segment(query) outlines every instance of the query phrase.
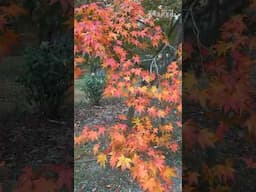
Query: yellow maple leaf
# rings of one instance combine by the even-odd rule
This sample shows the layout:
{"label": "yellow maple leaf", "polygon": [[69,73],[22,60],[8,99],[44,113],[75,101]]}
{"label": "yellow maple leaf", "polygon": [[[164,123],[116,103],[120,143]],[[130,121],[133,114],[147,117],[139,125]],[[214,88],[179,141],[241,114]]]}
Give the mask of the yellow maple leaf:
{"label": "yellow maple leaf", "polygon": [[171,182],[172,178],[173,177],[177,177],[177,174],[175,169],[171,167],[166,167],[168,168],[165,168],[162,174],[163,178],[166,182]]}
{"label": "yellow maple leaf", "polygon": [[107,159],[107,156],[105,154],[101,153],[97,156],[97,162],[103,167],[105,167]]}
{"label": "yellow maple leaf", "polygon": [[141,126],[141,121],[138,117],[134,117],[136,118],[133,118],[132,123],[136,125],[137,126]]}
{"label": "yellow maple leaf", "polygon": [[151,93],[154,94],[152,95],[157,94],[158,90],[156,86],[152,86],[151,91]]}
{"label": "yellow maple leaf", "polygon": [[116,167],[121,167],[121,170],[125,170],[126,168],[129,169],[130,169],[132,161],[131,159],[126,157],[123,155],[122,155],[118,158],[118,162]]}

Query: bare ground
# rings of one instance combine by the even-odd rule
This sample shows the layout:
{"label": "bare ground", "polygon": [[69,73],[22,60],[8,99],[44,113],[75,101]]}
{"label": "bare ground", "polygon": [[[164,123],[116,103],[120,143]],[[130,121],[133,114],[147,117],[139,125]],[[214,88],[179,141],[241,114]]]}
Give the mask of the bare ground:
{"label": "bare ground", "polygon": [[[79,146],[75,146],[74,151],[75,164],[74,167],[74,180],[75,192],[138,192],[142,192],[136,182],[131,180],[128,172],[122,172],[118,169],[113,170],[108,167],[104,168],[100,167],[97,163],[91,149],[93,144],[86,144]],[[82,130],[85,125],[87,126],[101,124],[108,126],[113,124],[118,121],[117,116],[127,111],[127,109],[120,100],[103,100],[100,106],[92,106],[88,105],[83,102],[84,97],[83,97],[81,92],[76,92],[75,117],[75,134],[77,134]],[[173,182],[177,183],[175,187],[177,192],[181,191],[181,175],[180,168],[177,168],[180,177]]]}
{"label": "bare ground", "polygon": [[[86,144],[79,146],[75,146],[75,152],[74,156],[75,160],[74,177],[75,192],[109,192],[107,191],[116,192],[141,192],[141,191],[137,184],[133,181],[131,179],[128,172],[122,172],[118,170],[113,170],[108,167],[104,168],[100,167],[97,163],[95,159],[91,150],[92,147],[91,144]],[[123,104],[117,100],[106,101],[101,102],[101,106],[90,106],[82,103],[76,104],[75,109],[75,134],[79,133],[85,125],[87,126],[100,124],[109,125],[114,124],[117,120],[117,116],[127,110]]]}

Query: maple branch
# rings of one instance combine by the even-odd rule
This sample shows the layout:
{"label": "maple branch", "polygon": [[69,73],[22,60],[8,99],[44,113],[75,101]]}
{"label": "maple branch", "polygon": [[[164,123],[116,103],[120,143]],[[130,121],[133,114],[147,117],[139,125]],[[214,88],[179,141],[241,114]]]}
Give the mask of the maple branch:
{"label": "maple branch", "polygon": [[149,26],[149,25],[142,21],[143,20],[137,19],[136,21],[144,25],[145,26]]}
{"label": "maple branch", "polygon": [[202,47],[207,48],[205,45],[204,46],[200,39],[200,31],[198,26],[195,20],[195,19],[194,15],[193,10],[198,0],[196,0],[192,2],[188,9],[184,19],[183,22],[184,23],[186,22],[189,16],[191,16],[192,23],[193,27],[192,29],[196,37],[197,46],[199,51],[200,61],[202,69],[203,72],[204,70],[203,61],[203,57],[201,53],[201,49]]}
{"label": "maple branch", "polygon": [[157,75],[159,74],[158,65],[157,67],[156,61],[156,57],[154,58],[153,59],[150,65],[150,73],[154,72],[153,71],[153,65],[155,67]]}
{"label": "maple branch", "polygon": [[193,14],[193,10],[191,8],[190,12],[193,25],[194,26],[193,31],[195,33],[196,37],[197,45],[199,52],[200,60],[203,71],[204,71],[203,62],[203,58],[201,52],[202,42],[201,44],[200,37],[200,31],[198,27]]}
{"label": "maple branch", "polygon": [[[143,61],[151,61],[150,66],[150,71],[152,74],[153,70],[153,66],[155,67],[157,75],[158,73],[159,75],[159,69],[157,63],[157,58],[161,55],[163,55],[163,52],[167,49],[165,48],[169,48],[173,50],[174,51],[177,49],[173,46],[169,44],[168,45],[164,45],[157,54],[152,57],[153,58],[142,60]],[[175,54],[169,59],[171,60],[165,63],[163,63],[164,67],[165,68],[166,68],[168,64],[174,60],[175,56]]]}
{"label": "maple branch", "polygon": [[193,1],[187,10],[187,12],[183,20],[183,24],[186,23],[187,20],[190,14],[190,12],[191,12],[198,1],[199,0],[194,0],[196,1]]}

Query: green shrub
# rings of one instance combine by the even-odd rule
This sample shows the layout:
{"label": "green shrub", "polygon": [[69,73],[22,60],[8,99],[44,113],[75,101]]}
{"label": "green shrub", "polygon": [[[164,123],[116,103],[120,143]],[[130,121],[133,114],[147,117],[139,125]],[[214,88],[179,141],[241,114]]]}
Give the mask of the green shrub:
{"label": "green shrub", "polygon": [[46,115],[52,116],[56,117],[59,108],[63,103],[65,99],[64,96],[68,88],[72,85],[73,81],[73,58],[71,54],[73,50],[72,43],[70,43],[65,40],[61,40],[56,43],[43,42],[38,47],[30,48],[25,50],[25,58],[26,62],[24,72],[18,79],[21,84],[28,89],[28,93],[27,97],[30,104],[34,104],[40,111]]}
{"label": "green shrub", "polygon": [[99,105],[99,102],[102,97],[104,90],[106,82],[105,77],[105,73],[102,71],[97,71],[99,72],[89,74],[84,76],[84,85],[82,88],[82,89],[92,104]]}

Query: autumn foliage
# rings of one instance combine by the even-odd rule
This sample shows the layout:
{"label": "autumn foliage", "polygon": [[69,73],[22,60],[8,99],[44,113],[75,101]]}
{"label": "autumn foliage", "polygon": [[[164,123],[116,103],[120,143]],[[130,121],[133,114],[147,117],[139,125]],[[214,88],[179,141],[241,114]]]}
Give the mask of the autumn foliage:
{"label": "autumn foliage", "polygon": [[[233,191],[232,187],[237,176],[236,171],[237,164],[243,164],[247,168],[255,168],[255,160],[248,154],[244,153],[237,157],[233,157],[232,154],[226,155],[224,151],[225,147],[234,145],[239,142],[244,144],[241,146],[250,145],[251,141],[255,140],[256,133],[255,102],[253,98],[255,98],[255,58],[253,52],[255,52],[255,37],[251,34],[255,27],[255,17],[251,18],[250,14],[256,10],[254,1],[243,13],[232,17],[222,25],[220,32],[220,37],[218,41],[208,49],[202,46],[200,51],[196,51],[197,47],[197,43],[185,42],[184,47],[184,63],[189,64],[191,68],[185,71],[184,76],[184,84],[183,95],[185,101],[195,103],[202,108],[205,113],[198,117],[185,118],[183,126],[183,148],[184,152],[183,171],[183,176],[184,185],[183,190],[188,192],[201,190],[206,191]],[[244,134],[240,141],[234,141],[230,135],[238,130],[238,126]],[[199,76],[191,66],[196,63],[203,70]],[[192,163],[197,159],[196,165]],[[200,60],[200,55],[204,60]]]}
{"label": "autumn foliage", "polygon": [[[20,164],[24,164],[17,158],[17,151],[13,150],[9,142],[7,142],[6,146],[2,146],[3,154],[7,148],[10,154],[11,153],[15,154],[9,160],[9,158],[5,161],[1,159],[0,164],[1,179],[0,184],[0,191],[30,192],[55,191],[73,191],[73,167],[66,164],[37,165],[37,166],[26,165],[20,172]],[[37,2],[33,1],[18,1],[15,0],[11,1],[1,1],[0,10],[0,62],[7,54],[11,58],[18,53],[15,51],[20,51],[19,47],[22,43],[22,48],[24,51],[26,44],[23,45],[24,40],[27,30],[29,35],[38,37],[35,31],[26,28],[35,18],[31,12],[35,10],[38,17],[41,13],[40,10],[59,4],[59,10],[64,13],[72,11],[73,1],[59,0],[42,0]],[[20,135],[22,126],[20,126],[17,131],[15,136]],[[13,68],[10,63],[1,62],[2,65],[8,65],[7,67]],[[9,86],[9,84],[6,85],[1,78],[1,87]],[[32,7],[27,8],[26,5],[27,2],[32,4]],[[8,76],[6,76],[6,82],[9,82]],[[1,118],[1,129],[3,124],[7,123],[3,123]],[[3,141],[1,136],[1,145],[3,145]],[[63,24],[71,24],[67,21]],[[40,20],[41,23],[36,23],[39,25],[43,25]],[[33,7],[35,2],[37,7]],[[20,63],[20,59],[15,61]],[[25,131],[21,134],[29,133]],[[1,158],[6,158],[4,157],[1,153]],[[30,8],[34,9],[32,11],[28,9]],[[65,14],[61,14],[57,16],[62,16]],[[16,69],[12,69],[15,73]],[[22,127],[27,129],[25,125]],[[15,141],[16,137],[12,140]],[[73,27],[73,19],[72,21],[72,25]],[[16,87],[12,88],[16,90]],[[35,119],[31,120],[34,122]],[[34,128],[37,129],[36,125]],[[29,144],[33,145],[32,142]]]}
{"label": "autumn foliage", "polygon": [[[125,105],[134,113],[123,114],[119,116],[119,122],[109,128],[102,125],[97,125],[89,127],[85,127],[81,134],[75,138],[75,143],[80,144],[88,142],[94,142],[93,152],[97,158],[98,163],[105,167],[108,162],[112,168],[119,167],[123,170],[129,170],[133,178],[139,183],[143,190],[152,192],[163,191],[170,191],[172,186],[172,177],[176,177],[176,169],[166,164],[166,156],[167,152],[175,153],[178,149],[178,144],[172,137],[174,129],[181,126],[180,120],[174,121],[170,121],[170,114],[174,112],[178,117],[181,113],[181,70],[180,61],[172,62],[166,67],[166,71],[162,74],[146,69],[141,64],[141,57],[135,49],[145,51],[156,48],[162,43],[168,47],[168,42],[160,27],[154,25],[152,18],[145,13],[139,2],[125,0],[123,1],[116,0],[113,5],[107,7],[100,3],[93,3],[81,6],[75,9],[75,20],[74,25],[75,45],[74,49],[75,55],[75,77],[79,76],[81,72],[79,65],[85,63],[84,55],[94,58],[100,58],[101,62],[101,67],[107,72],[107,84],[104,93],[104,97],[118,97],[123,98]],[[103,136],[109,138],[108,146],[106,148],[96,141]],[[177,55],[179,58],[182,50],[177,50]]]}
{"label": "autumn foliage", "polygon": [[44,165],[37,169],[33,169],[32,167],[27,167],[23,168],[22,173],[22,174],[19,178],[15,190],[14,188],[14,192],[24,192],[31,191],[35,192],[52,191],[60,191],[62,190],[73,191],[73,170],[69,167],[64,166],[66,165]]}

